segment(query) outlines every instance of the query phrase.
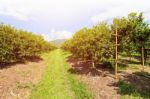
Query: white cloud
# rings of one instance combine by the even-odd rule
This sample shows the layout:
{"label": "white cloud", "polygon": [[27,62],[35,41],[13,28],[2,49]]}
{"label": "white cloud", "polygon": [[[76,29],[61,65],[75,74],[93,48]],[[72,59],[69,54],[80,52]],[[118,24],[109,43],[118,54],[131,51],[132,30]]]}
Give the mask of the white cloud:
{"label": "white cloud", "polygon": [[0,14],[3,15],[12,16],[20,20],[24,20],[24,21],[29,19],[29,14],[30,16],[32,9],[31,11],[31,7],[27,7],[30,6],[26,4],[29,4],[29,0],[12,0],[14,1],[6,0],[0,0]]}
{"label": "white cloud", "polygon": [[21,20],[26,20],[32,18],[30,17],[37,18],[37,19],[40,17],[44,18],[41,16],[54,18],[56,17],[60,17],[60,16],[67,19],[69,15],[69,14],[81,12],[91,6],[91,4],[93,5],[100,0],[96,0],[94,3],[92,0],[86,1],[88,0],[0,0],[0,9],[1,13],[0,14],[12,16],[17,18]]}
{"label": "white cloud", "polygon": [[[99,10],[99,14],[92,15],[91,19],[94,23],[98,21],[105,20],[115,17],[126,15],[130,12],[133,11],[144,12],[149,13],[146,15],[146,19],[150,18],[150,1],[146,0],[103,0],[0,0],[0,14],[12,16],[17,18],[21,20],[27,20],[33,18],[33,19],[39,17],[40,17],[44,18],[41,16],[54,18],[57,17],[62,17],[66,20],[69,16],[74,15],[73,13],[80,15],[86,15],[83,13],[90,12],[98,12]],[[105,11],[100,11],[103,10]]]}
{"label": "white cloud", "polygon": [[24,21],[28,20],[28,17],[26,15],[20,14],[16,12],[11,11],[13,12],[9,11],[9,14],[8,12],[0,11],[0,13],[1,15],[12,16],[20,20],[24,20]]}
{"label": "white cloud", "polygon": [[[14,17],[19,20],[27,21],[31,21],[30,22],[26,22],[28,28],[37,32],[43,32],[48,34],[43,34],[46,40],[52,40],[56,39],[69,38],[71,37],[73,33],[67,31],[76,31],[82,27],[86,26],[88,23],[88,26],[92,25],[100,21],[106,21],[110,20],[115,17],[118,17],[127,16],[127,14],[133,11],[140,12],[144,12],[144,15],[146,20],[150,20],[150,1],[148,0],[0,0],[0,15],[10,16]],[[57,31],[55,29],[64,30],[65,31]],[[20,26],[21,28],[20,24],[17,24],[18,28]],[[24,29],[25,25],[22,25],[23,27]],[[36,30],[37,27],[41,27],[37,29]],[[65,30],[68,29],[68,28],[71,30]],[[51,28],[53,27],[56,29]],[[50,33],[47,32],[50,31]]]}
{"label": "white cloud", "polygon": [[102,21],[107,21],[115,17],[121,17],[125,16],[125,17],[131,12],[144,12],[145,20],[150,20],[150,1],[146,0],[139,1],[129,0],[112,0],[115,2],[111,2],[111,3],[110,5],[109,0],[107,0],[108,2],[108,6],[106,6],[105,11],[106,12],[101,12],[98,14],[91,17],[92,22],[95,23]]}
{"label": "white cloud", "polygon": [[43,36],[45,40],[50,41],[58,39],[67,39],[71,38],[73,33],[70,32],[65,30],[63,31],[55,31],[53,28],[50,33],[44,34],[41,35]]}

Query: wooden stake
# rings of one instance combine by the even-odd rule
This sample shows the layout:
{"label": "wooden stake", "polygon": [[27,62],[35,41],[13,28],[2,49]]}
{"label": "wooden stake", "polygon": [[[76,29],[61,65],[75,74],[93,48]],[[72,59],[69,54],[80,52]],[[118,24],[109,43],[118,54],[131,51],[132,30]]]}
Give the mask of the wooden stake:
{"label": "wooden stake", "polygon": [[115,77],[117,80],[117,67],[118,55],[118,37],[117,28],[117,24],[116,27],[116,34],[115,39],[116,37],[116,41],[115,48],[116,46],[115,51],[116,49],[115,55],[116,53],[115,59],[116,57],[115,64]]}
{"label": "wooden stake", "polygon": [[96,63],[92,62],[92,67],[95,68],[95,64]]}
{"label": "wooden stake", "polygon": [[142,45],[142,69],[144,72],[144,64],[145,66],[144,61],[145,63],[144,56],[144,49]]}

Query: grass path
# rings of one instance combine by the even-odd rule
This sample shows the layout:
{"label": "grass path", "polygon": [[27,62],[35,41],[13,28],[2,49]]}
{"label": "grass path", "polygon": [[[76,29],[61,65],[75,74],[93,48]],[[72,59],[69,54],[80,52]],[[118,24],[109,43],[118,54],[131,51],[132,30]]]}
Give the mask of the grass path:
{"label": "grass path", "polygon": [[59,49],[47,54],[46,54],[42,57],[46,60],[47,66],[46,70],[43,76],[43,77],[39,83],[33,90],[31,95],[31,99],[91,99],[93,98],[90,94],[88,90],[86,88],[84,84],[80,81],[76,79],[75,75],[69,73],[68,70],[70,67],[70,65],[66,62],[67,58],[70,55],[67,53],[62,51],[62,50]]}

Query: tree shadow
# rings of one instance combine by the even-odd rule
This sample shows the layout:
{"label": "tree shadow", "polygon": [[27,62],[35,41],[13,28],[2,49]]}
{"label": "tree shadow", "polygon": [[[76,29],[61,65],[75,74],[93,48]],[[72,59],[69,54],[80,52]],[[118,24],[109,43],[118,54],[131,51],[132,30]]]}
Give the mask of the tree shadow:
{"label": "tree shadow", "polygon": [[[124,74],[123,74],[121,79],[119,80],[125,82],[122,86],[123,88],[124,93],[123,93],[118,89],[116,89],[119,94],[126,95],[134,95],[135,93],[137,94],[138,92],[138,96],[139,96],[145,99],[150,99],[150,73],[146,72],[135,72],[131,74],[128,73]],[[115,82],[108,85],[109,86],[114,86],[119,88],[119,86],[118,82]]]}
{"label": "tree shadow", "polygon": [[15,62],[11,63],[0,63],[0,69],[4,69],[9,68],[17,64],[25,64],[25,62]]}
{"label": "tree shadow", "polygon": [[[40,56],[32,56],[30,57],[25,57],[25,61],[34,62],[39,62],[43,60]],[[23,62],[24,62],[24,61],[23,60]]]}
{"label": "tree shadow", "polygon": [[[141,60],[141,56],[139,55],[131,55],[131,58],[134,58],[139,60],[140,58]],[[125,57],[129,57],[129,55],[125,54],[121,54],[121,56]]]}
{"label": "tree shadow", "polygon": [[7,63],[0,63],[0,69],[4,69],[9,68],[17,64],[26,64],[28,62],[39,62],[43,60],[40,56],[34,56],[30,57],[24,57],[26,58],[17,62]]}
{"label": "tree shadow", "polygon": [[128,66],[128,65],[122,62],[118,62],[118,69],[121,70],[119,69],[123,70],[121,69],[125,70]]}
{"label": "tree shadow", "polygon": [[131,60],[127,59],[123,58],[125,59],[119,59],[119,62],[122,63],[127,64],[125,65],[130,64],[140,64],[140,62],[138,61],[136,61],[132,59]]}
{"label": "tree shadow", "polygon": [[106,66],[104,65],[106,64],[96,64],[94,69],[92,66],[92,63],[89,61],[79,61],[75,58],[69,57],[69,60],[68,61],[72,67],[68,70],[69,73],[81,75],[97,76],[101,76],[99,75],[104,76],[111,76],[109,75],[114,73],[114,71]]}

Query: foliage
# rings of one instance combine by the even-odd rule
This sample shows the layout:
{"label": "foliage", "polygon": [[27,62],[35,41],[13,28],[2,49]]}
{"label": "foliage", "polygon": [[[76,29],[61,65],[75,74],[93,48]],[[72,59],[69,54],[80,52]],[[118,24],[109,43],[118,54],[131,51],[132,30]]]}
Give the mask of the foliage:
{"label": "foliage", "polygon": [[115,29],[117,24],[117,29],[119,35],[121,35],[117,38],[119,38],[118,42],[119,44],[122,40],[123,42],[125,41],[121,39],[126,39],[124,40],[129,42],[128,43],[130,42],[135,44],[128,44],[131,45],[137,45],[142,43],[140,42],[146,42],[150,34],[150,30],[147,23],[145,21],[144,23],[143,13],[138,14],[133,12],[129,14],[128,17],[128,18],[123,17],[119,19],[120,18],[114,18],[113,23],[111,26],[112,28],[112,30],[115,34]]}
{"label": "foliage", "polygon": [[115,36],[112,34],[115,34],[117,28],[118,36],[118,45],[119,43],[118,50],[120,52],[124,52],[128,54],[131,58],[131,53],[136,52],[140,52],[141,54],[141,47],[143,47],[143,48],[148,46],[150,39],[150,29],[147,23],[145,22],[144,21],[143,14],[141,13],[138,14],[133,12],[129,14],[127,18],[125,17],[119,18],[115,18],[113,19],[113,23],[109,26],[107,23],[103,22],[96,25],[92,28],[84,28],[75,33],[75,35],[69,40],[65,42],[62,46],[62,48],[69,51],[73,53],[73,55],[81,59],[82,60],[89,60],[95,62],[93,63],[102,62],[112,62],[114,57],[114,47],[113,47],[115,44]]}
{"label": "foliage", "polygon": [[62,48],[69,51],[73,53],[73,55],[77,57],[82,60],[86,61],[89,60],[95,63],[100,62],[107,62],[111,60],[113,56],[113,46],[110,40],[111,36],[111,32],[108,24],[104,22],[103,22],[96,25],[92,28],[91,29],[85,28],[82,29],[75,33],[75,35],[69,40],[65,42],[62,46]]}
{"label": "foliage", "polygon": [[[120,18],[116,18],[113,20],[113,24],[111,26],[113,33],[115,33],[115,28],[117,24],[117,30],[119,35],[118,38],[118,43],[120,44],[119,48],[119,52],[126,52],[130,57],[131,55],[131,53],[136,52],[142,53],[141,52],[140,48],[141,50],[142,46],[143,48],[147,47],[147,43],[149,42],[150,33],[150,29],[147,23],[145,22],[144,21],[143,13],[140,13],[138,14],[134,12],[131,13],[127,15],[129,16],[126,18],[124,17]],[[114,40],[114,39],[115,38],[111,39]],[[146,56],[146,53],[145,54]]]}
{"label": "foliage", "polygon": [[43,36],[33,34],[33,33],[23,30],[19,30],[9,25],[1,24],[0,25],[0,64],[11,63],[17,62],[19,61],[23,61],[27,59],[35,56],[39,56],[40,53],[54,49],[54,46],[47,42],[41,37]]}
{"label": "foliage", "polygon": [[130,38],[133,43],[138,47],[140,47],[144,46],[148,39],[150,35],[150,29],[147,23],[145,22],[144,21],[143,13],[140,13],[138,16],[137,13],[130,13],[128,16],[129,23],[132,30],[133,31],[129,31]]}

